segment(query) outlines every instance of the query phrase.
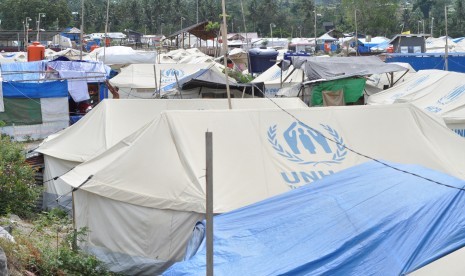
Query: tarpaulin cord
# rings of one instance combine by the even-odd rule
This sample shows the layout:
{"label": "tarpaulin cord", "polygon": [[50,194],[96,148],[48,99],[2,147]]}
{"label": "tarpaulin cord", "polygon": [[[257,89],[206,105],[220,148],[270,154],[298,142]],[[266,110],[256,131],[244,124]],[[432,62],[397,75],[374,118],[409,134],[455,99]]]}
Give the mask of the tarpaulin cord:
{"label": "tarpaulin cord", "polygon": [[387,167],[403,173],[409,174],[416,177],[423,179],[430,182],[450,188],[456,189],[461,191],[465,191],[465,188],[457,187],[444,183],[422,176],[418,174],[401,169],[388,164],[380,160],[375,158],[359,152],[329,137],[328,137],[321,132],[299,120],[296,116],[292,114],[288,111],[283,108],[264,93],[257,87],[265,96],[268,99],[272,102],[281,110],[286,113],[297,121],[302,124],[306,127],[316,132],[328,140],[346,149],[355,154],[366,158],[376,162]]}

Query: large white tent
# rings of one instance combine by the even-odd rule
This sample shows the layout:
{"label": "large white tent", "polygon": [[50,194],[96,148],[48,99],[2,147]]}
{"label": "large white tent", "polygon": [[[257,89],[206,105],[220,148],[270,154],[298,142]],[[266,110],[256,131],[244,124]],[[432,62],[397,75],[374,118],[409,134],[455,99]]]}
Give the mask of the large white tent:
{"label": "large white tent", "polygon": [[412,77],[403,83],[392,88],[369,97],[368,104],[380,104],[403,103],[409,102],[425,110],[433,113],[443,118],[447,126],[462,136],[465,136],[465,74],[461,73],[437,70],[423,70],[418,72]]}
{"label": "large white tent", "polygon": [[306,184],[341,170],[369,160],[355,151],[374,158],[402,163],[420,164],[465,179],[465,156],[456,149],[465,148],[465,140],[450,132],[443,123],[412,105],[400,105],[365,106],[301,109],[283,111],[279,110],[193,111],[168,111],[133,135],[124,139],[102,154],[80,165],[62,177],[65,182],[78,189],[74,196],[76,227],[89,227],[90,233],[83,248],[105,259],[113,270],[135,274],[140,273],[140,267],[148,274],[158,272],[174,261],[180,260],[184,252],[185,246],[197,219],[201,218],[205,210],[205,131],[213,132],[213,157],[214,213],[220,213],[244,206]]}
{"label": "large white tent", "polygon": [[[228,103],[226,99],[159,100],[110,100],[106,99],[102,102],[88,114],[75,124],[57,134],[50,137],[41,144],[37,151],[43,153],[45,162],[44,179],[45,192],[44,197],[44,208],[54,207],[58,204],[67,208],[71,208],[70,186],[63,183],[60,179],[52,180],[56,177],[60,176],[77,165],[94,157],[108,149],[152,120],[159,118],[161,112],[167,110],[195,110],[228,109]],[[256,98],[254,99],[232,99],[232,109],[265,109],[282,107],[286,109],[291,108],[308,108],[299,98],[281,99],[272,100]],[[57,196],[61,196],[57,202]]]}

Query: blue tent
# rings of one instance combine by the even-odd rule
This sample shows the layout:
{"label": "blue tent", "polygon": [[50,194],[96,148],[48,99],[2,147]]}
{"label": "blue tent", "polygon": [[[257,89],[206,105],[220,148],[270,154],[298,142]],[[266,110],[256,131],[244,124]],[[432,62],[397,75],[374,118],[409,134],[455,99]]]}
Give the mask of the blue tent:
{"label": "blue tent", "polygon": [[[445,174],[415,165],[389,164],[400,169],[425,177],[429,180],[373,162],[368,162],[327,177],[312,184],[246,207],[214,217],[214,275],[399,275],[411,272],[465,245],[465,202],[464,181]],[[204,238],[196,254],[190,260],[174,264],[163,275],[204,275],[206,254]],[[204,221],[196,227],[204,228]]]}

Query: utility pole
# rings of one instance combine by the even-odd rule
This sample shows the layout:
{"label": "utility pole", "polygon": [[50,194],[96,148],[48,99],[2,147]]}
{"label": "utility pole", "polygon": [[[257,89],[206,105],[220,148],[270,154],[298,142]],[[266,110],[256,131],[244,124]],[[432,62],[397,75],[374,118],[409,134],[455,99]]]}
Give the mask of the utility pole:
{"label": "utility pole", "polygon": [[227,94],[229,109],[232,109],[231,99],[229,83],[228,69],[227,64],[228,49],[227,42],[227,24],[226,17],[225,0],[222,0],[222,12],[223,22],[222,39],[222,43],[224,54],[223,58],[224,62],[225,69],[226,85]]}

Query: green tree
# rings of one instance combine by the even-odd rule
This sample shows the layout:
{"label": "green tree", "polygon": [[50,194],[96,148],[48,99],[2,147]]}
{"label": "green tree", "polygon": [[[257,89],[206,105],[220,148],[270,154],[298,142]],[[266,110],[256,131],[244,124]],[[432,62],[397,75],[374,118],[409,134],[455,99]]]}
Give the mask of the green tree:
{"label": "green tree", "polygon": [[51,30],[50,29],[56,30],[58,21],[58,27],[62,28],[70,24],[72,17],[66,0],[0,0],[0,17],[2,20],[2,29],[18,30],[22,30],[24,22],[27,17],[31,18],[29,25],[31,29],[35,29],[38,16],[39,13],[46,13],[45,17],[41,18],[40,23],[41,29]]}
{"label": "green tree", "polygon": [[35,185],[34,172],[32,168],[25,162],[25,158],[23,150],[23,145],[19,143],[11,141],[9,137],[0,134],[0,216],[11,212],[20,216],[25,217],[31,215],[38,197],[41,192],[41,188]]}

